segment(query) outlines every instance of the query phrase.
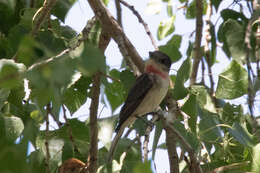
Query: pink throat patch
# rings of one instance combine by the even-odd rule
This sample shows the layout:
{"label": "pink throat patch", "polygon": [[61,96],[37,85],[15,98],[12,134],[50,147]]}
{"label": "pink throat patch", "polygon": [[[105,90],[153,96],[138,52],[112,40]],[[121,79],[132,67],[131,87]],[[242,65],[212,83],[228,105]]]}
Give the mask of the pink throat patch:
{"label": "pink throat patch", "polygon": [[157,74],[163,78],[166,79],[167,78],[167,74],[164,73],[159,70],[152,65],[147,65],[145,71],[148,73],[152,73]]}

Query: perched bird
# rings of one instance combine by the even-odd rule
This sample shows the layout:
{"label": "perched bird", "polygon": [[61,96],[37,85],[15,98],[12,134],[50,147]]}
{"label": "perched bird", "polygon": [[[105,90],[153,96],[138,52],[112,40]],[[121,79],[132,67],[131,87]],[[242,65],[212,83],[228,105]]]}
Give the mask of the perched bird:
{"label": "perched bird", "polygon": [[136,120],[138,116],[141,116],[153,111],[157,108],[165,96],[168,90],[169,84],[169,72],[171,64],[170,58],[165,54],[159,51],[149,52],[150,59],[146,61],[145,66],[145,71],[142,75],[138,77],[134,85],[130,90],[125,102],[120,112],[119,117],[119,122],[115,130],[116,134],[117,133],[112,142],[108,155],[108,162],[111,162],[117,144],[119,140],[122,135],[125,128],[130,125]]}

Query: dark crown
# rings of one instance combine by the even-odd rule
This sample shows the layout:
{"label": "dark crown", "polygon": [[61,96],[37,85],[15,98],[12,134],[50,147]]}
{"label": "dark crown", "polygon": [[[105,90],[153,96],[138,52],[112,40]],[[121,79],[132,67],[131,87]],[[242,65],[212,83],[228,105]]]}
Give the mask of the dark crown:
{"label": "dark crown", "polygon": [[169,56],[164,53],[160,51],[152,51],[154,52],[149,52],[149,54],[150,58],[151,58],[160,63],[166,66],[169,72],[171,64],[172,63],[170,58],[169,57]]}

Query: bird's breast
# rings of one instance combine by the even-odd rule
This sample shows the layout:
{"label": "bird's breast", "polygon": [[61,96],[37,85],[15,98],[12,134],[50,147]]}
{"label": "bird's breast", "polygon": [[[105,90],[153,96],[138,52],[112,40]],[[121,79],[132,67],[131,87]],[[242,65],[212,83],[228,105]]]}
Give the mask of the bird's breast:
{"label": "bird's breast", "polygon": [[164,79],[156,75],[151,76],[154,78],[154,84],[152,88],[148,92],[139,106],[135,112],[135,114],[140,116],[146,114],[155,110],[159,105],[162,101],[166,94],[168,90],[169,85],[169,81],[168,79]]}

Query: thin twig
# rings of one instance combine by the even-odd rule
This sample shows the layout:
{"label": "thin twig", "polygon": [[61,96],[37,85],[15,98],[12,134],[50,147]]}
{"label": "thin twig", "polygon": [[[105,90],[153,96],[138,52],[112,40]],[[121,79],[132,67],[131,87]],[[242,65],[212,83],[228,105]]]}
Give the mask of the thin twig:
{"label": "thin twig", "polygon": [[145,30],[151,41],[153,46],[154,46],[155,50],[158,50],[158,45],[157,47],[156,42],[152,35],[150,29],[149,31],[148,25],[142,18],[140,14],[138,12],[134,7],[134,6],[131,5],[126,2],[127,1],[121,0],[117,0],[131,10],[136,16],[137,17],[139,22],[143,25]]}
{"label": "thin twig", "polygon": [[211,26],[211,22],[212,8],[211,1],[209,1],[207,8],[206,16],[205,17],[206,25],[205,29],[206,27],[205,34],[205,45],[204,50],[207,64],[209,76],[210,82],[210,93],[212,97],[214,93],[214,82],[212,74],[211,63],[211,58],[213,57],[210,57],[210,51],[209,44],[211,40],[211,36],[210,32]]}
{"label": "thin twig", "polygon": [[50,171],[50,167],[49,163],[50,159],[49,142],[49,113],[51,112],[51,108],[50,104],[51,103],[47,104],[46,113],[46,125],[45,136],[45,140],[46,156],[45,161],[46,173],[51,173]]}
{"label": "thin twig", "polygon": [[125,59],[133,63],[130,66],[136,75],[137,74],[142,73],[144,70],[144,63],[140,56],[133,45],[126,36],[119,24],[117,22],[102,2],[103,1],[97,0],[88,0],[89,3],[96,16],[97,16],[101,23],[104,30],[108,32],[118,45],[121,52]]}
{"label": "thin twig", "polygon": [[150,134],[153,128],[154,124],[154,122],[156,122],[159,118],[157,114],[153,115],[153,116],[152,120],[148,121],[150,122],[147,128],[146,129],[144,136],[145,138],[143,144],[143,159],[145,161],[143,162],[148,161],[148,147]]}
{"label": "thin twig", "polygon": [[248,161],[244,161],[246,162],[235,163],[231,163],[233,164],[223,166],[216,168],[212,171],[209,173],[217,173],[231,170],[235,169],[242,168],[249,165],[251,163]]}
{"label": "thin twig", "polygon": [[117,20],[119,25],[123,28],[122,21],[122,11],[121,6],[119,0],[115,0],[116,11],[117,15]]}
{"label": "thin twig", "polygon": [[196,79],[198,70],[199,64],[201,57],[201,40],[202,36],[203,20],[202,18],[203,14],[203,1],[201,0],[196,0],[196,33],[194,47],[194,54],[192,70],[190,80],[190,85],[192,85],[196,83]]}
{"label": "thin twig", "polygon": [[73,136],[72,129],[70,123],[67,118],[66,112],[66,108],[65,108],[64,104],[62,104],[63,116],[65,120],[65,123],[68,128],[68,130],[69,138],[72,144],[73,148],[74,151],[79,153],[79,151],[77,147]]}
{"label": "thin twig", "polygon": [[32,35],[35,35],[38,31],[40,28],[42,24],[49,15],[51,10],[55,4],[56,2],[56,0],[45,0],[43,5],[36,13],[34,17],[34,19],[38,16],[36,15],[40,15],[38,19],[35,22],[35,23],[34,27],[32,31]]}
{"label": "thin twig", "polygon": [[41,65],[46,64],[65,55],[74,50],[78,47],[79,47],[81,43],[87,39],[88,35],[89,34],[91,29],[95,23],[96,22],[96,18],[94,17],[91,19],[90,19],[85,27],[82,32],[83,37],[79,39],[75,45],[66,49],[62,51],[58,54],[55,56],[51,57],[47,59],[34,64],[29,67],[28,70],[30,70],[36,67]]}

